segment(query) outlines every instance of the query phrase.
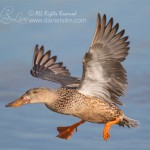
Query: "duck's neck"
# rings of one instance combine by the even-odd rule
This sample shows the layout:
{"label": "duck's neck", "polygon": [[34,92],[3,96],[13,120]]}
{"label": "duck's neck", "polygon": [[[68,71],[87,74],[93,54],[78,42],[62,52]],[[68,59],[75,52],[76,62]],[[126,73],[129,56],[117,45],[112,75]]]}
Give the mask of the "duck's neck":
{"label": "duck's neck", "polygon": [[49,89],[45,89],[44,91],[39,94],[36,95],[36,101],[39,103],[43,103],[51,105],[54,103],[55,103],[55,102],[58,98],[59,97],[56,91],[54,90]]}

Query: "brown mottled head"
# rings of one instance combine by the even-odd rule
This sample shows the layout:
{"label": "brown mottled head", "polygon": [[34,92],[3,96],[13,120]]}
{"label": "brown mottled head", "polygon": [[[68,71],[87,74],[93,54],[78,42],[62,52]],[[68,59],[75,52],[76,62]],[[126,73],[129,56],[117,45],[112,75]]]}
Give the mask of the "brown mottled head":
{"label": "brown mottled head", "polygon": [[[6,107],[19,107],[19,106],[31,103],[40,103],[44,102],[43,103],[47,101],[47,95],[51,94],[52,93],[50,89],[46,88],[35,88],[28,90],[26,93],[16,100],[6,105]],[[50,94],[47,94],[48,93]]]}

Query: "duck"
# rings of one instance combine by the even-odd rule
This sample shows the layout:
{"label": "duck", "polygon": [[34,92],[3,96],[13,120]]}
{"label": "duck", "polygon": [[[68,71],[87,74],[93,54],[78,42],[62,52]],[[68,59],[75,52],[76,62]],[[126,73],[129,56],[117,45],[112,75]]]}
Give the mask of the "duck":
{"label": "duck", "polygon": [[82,78],[72,76],[67,68],[63,64],[63,62],[57,62],[57,56],[51,56],[51,49],[44,53],[44,46],[39,47],[38,45],[35,46],[32,65],[31,74],[34,77],[53,82],[57,83],[61,85],[58,89],[52,89],[45,87],[33,88],[29,90],[24,94],[16,100],[7,104],[6,107],[12,107],[16,108],[22,105],[36,103],[44,103],[47,108],[54,112],[66,115],[70,115],[81,119],[80,121],[69,126],[63,126],[57,127],[58,134],[57,137],[63,139],[69,139],[81,124],[88,122],[99,124],[104,124],[104,127],[102,135],[104,140],[107,141],[111,137],[110,130],[113,125],[126,126],[130,128],[135,128],[139,126],[139,122],[126,116],[119,106],[124,106],[123,102],[119,98],[124,95],[127,87],[127,73],[122,63],[125,60],[130,48],[129,45],[128,36],[124,36],[125,30],[118,31],[119,27],[119,23],[113,24],[113,18],[110,18],[108,22],[107,22],[105,13],[102,17],[99,12],[97,16],[96,29],[94,35],[88,51],[85,54],[82,61],[83,67]]}

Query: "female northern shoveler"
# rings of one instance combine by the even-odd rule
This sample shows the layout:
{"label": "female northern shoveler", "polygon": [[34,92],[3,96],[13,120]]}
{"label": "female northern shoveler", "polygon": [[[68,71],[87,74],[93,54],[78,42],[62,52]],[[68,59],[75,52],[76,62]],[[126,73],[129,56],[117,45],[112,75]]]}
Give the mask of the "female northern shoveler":
{"label": "female northern shoveler", "polygon": [[62,86],[61,88],[54,90],[46,88],[34,88],[29,90],[22,96],[17,100],[6,105],[8,107],[17,107],[24,104],[33,103],[44,103],[49,109],[58,113],[75,116],[82,119],[81,121],[70,126],[64,127],[58,127],[57,129],[59,133],[57,137],[65,139],[69,139],[74,132],[74,128],[75,129],[86,121],[96,123],[105,123],[103,134],[103,138],[107,141],[110,136],[109,130],[112,125],[117,124],[121,126],[136,127],[138,126],[138,122],[132,119],[126,117],[116,104],[123,105],[123,104],[119,99],[120,96],[123,95],[127,84],[127,77],[126,72],[121,63],[126,57],[128,53],[129,47],[128,48],[129,42],[127,42],[128,37],[123,37],[125,30],[123,30],[117,33],[119,26],[118,22],[114,27],[113,24],[113,18],[110,19],[108,23],[106,23],[106,15],[104,15],[101,20],[100,14],[98,14],[97,19],[96,31],[88,52],[85,55],[83,59],[83,72],[82,79],[76,77],[72,77],[69,72],[69,70],[64,67],[62,62],[56,63],[56,56],[50,57],[52,51],[48,50],[44,55],[44,48],[43,46],[39,49],[37,44],[34,51],[33,62],[33,67],[30,73],[35,77],[40,78],[45,80],[49,80],[61,84]]}

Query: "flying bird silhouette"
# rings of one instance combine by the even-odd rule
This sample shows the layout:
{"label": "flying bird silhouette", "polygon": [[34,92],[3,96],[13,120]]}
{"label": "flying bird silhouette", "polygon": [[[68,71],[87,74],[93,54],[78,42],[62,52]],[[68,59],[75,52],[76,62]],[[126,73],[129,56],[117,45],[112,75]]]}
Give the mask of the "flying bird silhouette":
{"label": "flying bird silhouette", "polygon": [[113,17],[106,23],[106,14],[101,17],[98,12],[97,19],[96,30],[88,52],[84,55],[83,60],[83,69],[82,78],[72,77],[68,69],[64,66],[62,62],[56,62],[57,57],[55,56],[51,57],[51,52],[50,50],[44,53],[44,46],[38,47],[38,45],[35,46],[34,54],[33,59],[33,64],[31,72],[32,76],[46,80],[52,81],[61,84],[61,87],[57,89],[41,88],[34,88],[29,90],[17,100],[10,103],[5,106],[8,107],[17,107],[25,104],[36,103],[44,103],[46,107],[55,112],[67,115],[71,115],[77,117],[82,120],[70,126],[62,127],[58,127],[57,129],[59,133],[57,137],[64,139],[69,139],[74,132],[74,130],[77,130],[77,127],[87,121],[92,123],[105,124],[103,132],[103,137],[106,142],[110,136],[109,131],[112,125],[118,124],[119,126],[138,127],[139,123],[135,120],[126,117],[124,113],[120,109],[117,105],[123,105],[119,98],[120,96],[124,95],[125,90],[127,85],[127,78],[126,71],[122,64],[128,54],[129,48],[128,36],[124,36],[125,30],[118,31],[119,25],[118,23],[113,26]]}

